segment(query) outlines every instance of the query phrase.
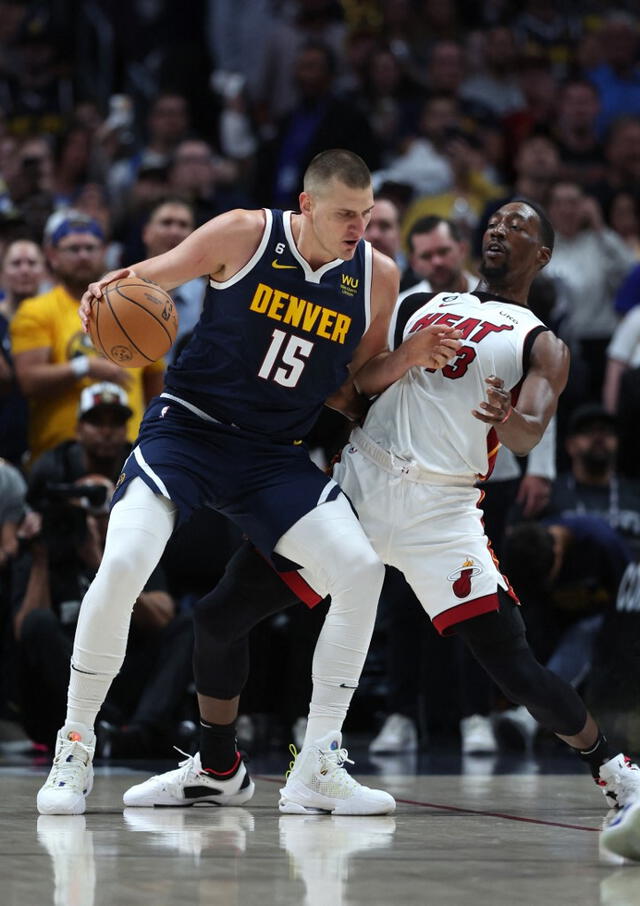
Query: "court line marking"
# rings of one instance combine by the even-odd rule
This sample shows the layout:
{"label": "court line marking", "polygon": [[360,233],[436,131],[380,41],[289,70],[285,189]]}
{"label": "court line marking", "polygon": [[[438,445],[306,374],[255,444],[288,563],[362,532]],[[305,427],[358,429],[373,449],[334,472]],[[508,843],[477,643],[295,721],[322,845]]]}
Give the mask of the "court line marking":
{"label": "court line marking", "polygon": [[[412,805],[425,808],[431,808],[465,814],[472,814],[526,823],[529,823],[546,826],[600,833],[601,828],[559,822],[495,812],[454,806],[408,799],[396,798],[396,803]],[[282,780],[261,775],[253,775],[255,780],[261,780],[272,783],[282,783]]]}

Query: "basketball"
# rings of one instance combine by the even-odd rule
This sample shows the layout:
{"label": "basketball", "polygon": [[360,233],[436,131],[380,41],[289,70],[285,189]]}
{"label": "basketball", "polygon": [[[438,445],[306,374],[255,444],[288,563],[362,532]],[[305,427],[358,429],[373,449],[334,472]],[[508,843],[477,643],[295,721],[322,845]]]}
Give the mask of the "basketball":
{"label": "basketball", "polygon": [[126,277],[109,284],[103,290],[102,297],[94,302],[91,309],[89,330],[93,345],[111,361],[125,368],[143,367],[163,357],[170,349],[176,337],[178,326],[178,319],[175,306],[169,294],[155,283],[138,277]]}

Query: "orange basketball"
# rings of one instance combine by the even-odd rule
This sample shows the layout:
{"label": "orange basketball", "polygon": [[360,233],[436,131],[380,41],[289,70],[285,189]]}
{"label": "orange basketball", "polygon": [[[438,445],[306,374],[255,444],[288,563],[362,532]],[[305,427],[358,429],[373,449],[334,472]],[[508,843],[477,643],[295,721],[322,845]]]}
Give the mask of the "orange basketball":
{"label": "orange basketball", "polygon": [[176,337],[178,326],[178,319],[174,302],[166,291],[156,284],[138,277],[126,277],[109,284],[103,290],[102,297],[92,305],[89,329],[93,345],[113,362],[123,367],[143,367],[163,357],[170,349]]}

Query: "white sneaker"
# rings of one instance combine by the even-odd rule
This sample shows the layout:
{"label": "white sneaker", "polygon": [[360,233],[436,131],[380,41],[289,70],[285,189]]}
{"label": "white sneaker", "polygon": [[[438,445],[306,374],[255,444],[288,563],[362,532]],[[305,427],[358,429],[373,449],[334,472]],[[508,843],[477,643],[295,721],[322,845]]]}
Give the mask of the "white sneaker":
{"label": "white sneaker", "polygon": [[618,754],[602,765],[599,770],[599,779],[596,779],[596,783],[601,789],[610,807],[620,809],[628,805],[634,804],[640,800],[640,769],[627,757],[622,754]]}
{"label": "white sneaker", "polygon": [[37,794],[37,808],[40,814],[59,815],[76,815],[85,813],[86,799],[93,787],[93,768],[92,763],[95,747],[95,734],[78,724],[67,724],[58,732],[55,753],[52,768],[46,781]]}
{"label": "white sneaker", "polygon": [[341,733],[334,730],[297,753],[294,746],[290,747],[294,758],[287,776],[286,784],[280,791],[279,810],[288,814],[307,814],[330,813],[336,815],[370,815],[385,814],[395,811],[395,800],[388,793],[363,786],[350,776],[343,766],[345,762],[354,763],[348,759],[348,752],[341,747]]}
{"label": "white sneaker", "polygon": [[379,754],[392,754],[418,751],[418,736],[416,726],[413,720],[399,713],[388,715],[378,735],[369,744],[369,753],[374,755]]}
{"label": "white sneaker", "polygon": [[498,747],[490,718],[476,714],[465,718],[460,721],[461,742],[463,754],[487,755],[496,754]]}
{"label": "white sneaker", "polygon": [[222,806],[243,804],[253,797],[255,788],[242,759],[235,773],[230,779],[224,780],[202,769],[199,752],[193,756],[186,756],[177,769],[153,777],[128,789],[123,796],[124,805],[131,807],[186,807],[201,803],[206,803]]}

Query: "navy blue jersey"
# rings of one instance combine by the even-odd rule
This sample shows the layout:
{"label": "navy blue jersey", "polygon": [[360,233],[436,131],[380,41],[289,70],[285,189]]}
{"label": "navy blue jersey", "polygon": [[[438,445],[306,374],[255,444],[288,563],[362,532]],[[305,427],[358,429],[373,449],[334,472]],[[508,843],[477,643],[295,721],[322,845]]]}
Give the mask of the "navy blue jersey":
{"label": "navy blue jersey", "polygon": [[325,399],[338,389],[349,375],[347,367],[362,336],[369,324],[372,253],[370,244],[361,239],[352,260],[335,259],[314,271],[298,252],[292,233],[290,212],[266,211],[266,226],[260,244],[249,262],[234,276],[225,282],[210,281],[202,314],[191,339],[176,364],[168,370],[167,391],[221,421],[274,438],[297,440],[307,434],[317,417]]}

